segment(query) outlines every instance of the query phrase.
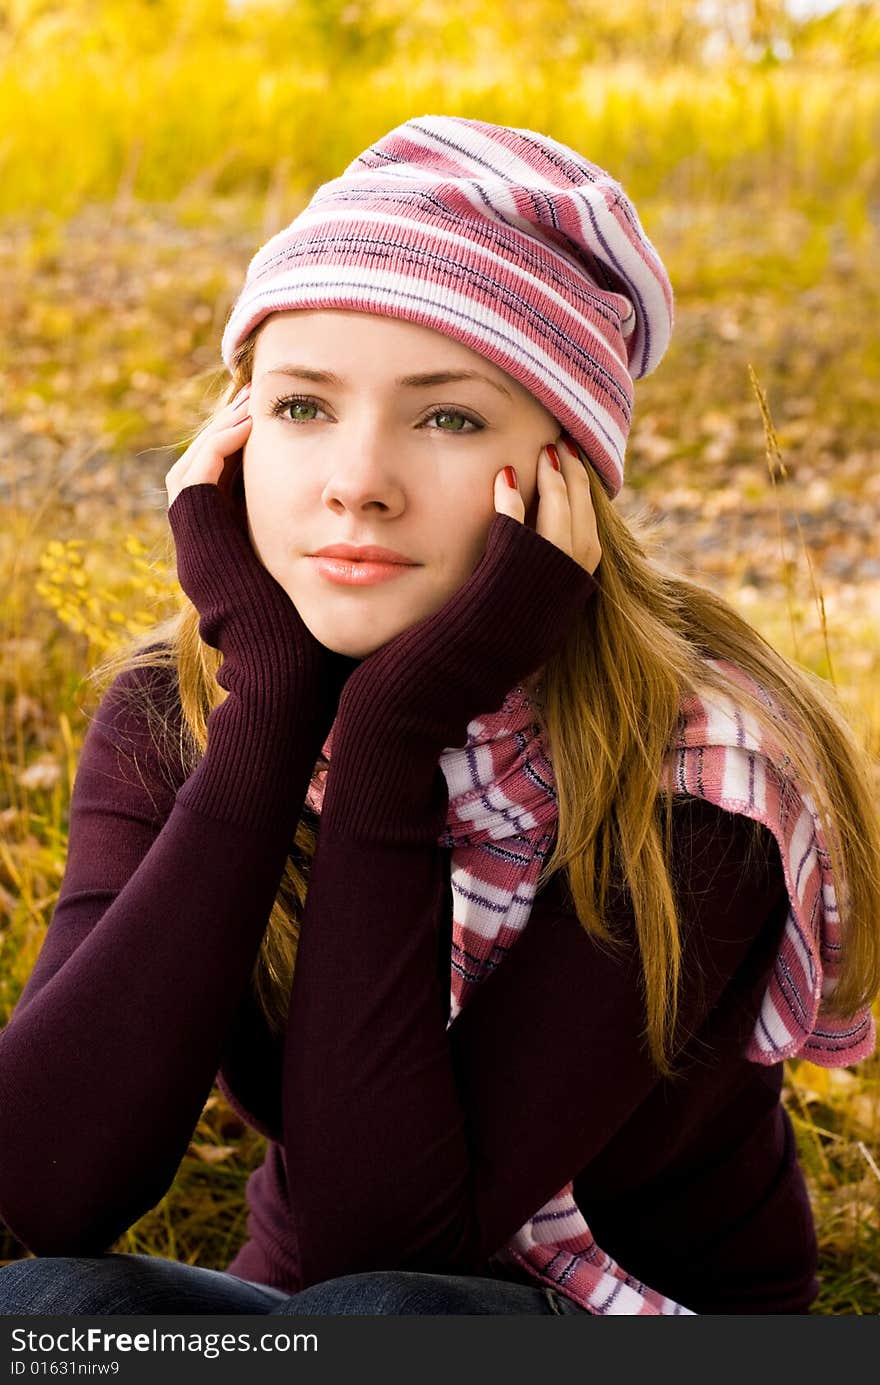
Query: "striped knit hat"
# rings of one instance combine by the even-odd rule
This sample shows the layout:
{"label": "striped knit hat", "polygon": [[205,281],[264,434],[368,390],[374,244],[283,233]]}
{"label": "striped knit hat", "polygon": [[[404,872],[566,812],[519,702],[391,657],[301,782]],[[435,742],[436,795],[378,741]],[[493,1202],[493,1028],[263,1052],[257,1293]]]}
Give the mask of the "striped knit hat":
{"label": "striped knit hat", "polygon": [[231,373],[234,351],[261,320],[277,310],[328,307],[358,310],[407,319],[457,339],[520,382],[580,445],[613,499],[622,487],[625,446],[631,423],[634,381],[655,369],[668,344],[673,321],[673,295],[668,275],[622,187],[600,168],[565,145],[537,132],[453,116],[425,115],[403,122],[354,159],[341,176],[320,186],[302,213],[255,252],[222,336],[222,358]]}

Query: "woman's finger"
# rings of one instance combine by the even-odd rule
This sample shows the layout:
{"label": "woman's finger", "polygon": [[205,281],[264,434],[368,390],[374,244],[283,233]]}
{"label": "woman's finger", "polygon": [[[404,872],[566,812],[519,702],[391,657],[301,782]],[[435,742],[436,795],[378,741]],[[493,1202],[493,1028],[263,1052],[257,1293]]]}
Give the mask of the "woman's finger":
{"label": "woman's finger", "polygon": [[228,424],[230,419],[247,411],[250,406],[250,386],[246,384],[235,397],[220,408],[206,420],[193,439],[192,445],[212,432]]}
{"label": "woman's finger", "polygon": [[522,495],[519,489],[518,480],[515,468],[507,465],[496,474],[494,485],[494,497],[496,512],[506,514],[522,523],[525,516],[525,506]]}
{"label": "woman's finger", "polygon": [[249,399],[247,395],[237,402],[233,401],[210,418],[196,434],[189,446],[174,463],[165,476],[185,470],[192,460],[195,450],[216,434],[236,424],[247,415],[249,407]]}
{"label": "woman's finger", "polygon": [[244,447],[252,421],[249,415],[235,417],[243,411],[245,404],[235,410],[232,420],[204,430],[165,476],[170,506],[183,487],[207,482],[217,484],[228,456]]}
{"label": "woman's finger", "polygon": [[572,546],[571,555],[592,574],[601,559],[601,547],[599,541],[596,519],[585,462],[575,444],[563,433],[557,445],[557,452],[567,484],[570,503]]}
{"label": "woman's finger", "polygon": [[541,450],[537,472],[537,481],[539,500],[535,526],[536,532],[573,557],[572,538],[571,509],[566,478],[561,469],[557,472],[550,459],[550,450],[555,444],[551,444]]}

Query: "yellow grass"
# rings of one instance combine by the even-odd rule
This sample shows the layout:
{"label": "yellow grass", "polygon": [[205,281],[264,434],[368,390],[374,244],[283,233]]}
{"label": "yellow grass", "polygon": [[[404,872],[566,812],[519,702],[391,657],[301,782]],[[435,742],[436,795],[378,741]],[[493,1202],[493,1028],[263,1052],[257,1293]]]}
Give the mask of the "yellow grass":
{"label": "yellow grass", "polygon": [[[66,853],[67,809],[91,700],[81,678],[115,641],[173,609],[175,574],[168,557],[163,474],[198,421],[217,370],[221,325],[253,249],[374,137],[417,112],[443,111],[547,131],[614,172],[631,194],[674,279],[678,322],[668,356],[655,376],[638,384],[623,504],[648,503],[664,516],[672,555],[728,596],[774,645],[834,682],[876,756],[880,754],[880,563],[872,570],[870,520],[880,501],[877,431],[880,295],[876,276],[880,86],[875,66],[648,70],[643,63],[533,63],[489,26],[477,64],[471,50],[413,45],[383,66],[378,6],[371,63],[322,50],[317,30],[298,49],[289,26],[219,18],[222,5],[179,5],[180,20],[163,32],[169,7],[138,7],[138,33],[126,30],[122,8],[99,7],[113,21],[103,40],[85,5],[69,5],[0,39],[0,365],[6,381],[0,451],[0,656],[4,671],[0,784],[0,1022],[5,1022],[38,954],[61,883]],[[875,1057],[850,1071],[788,1063],[785,1092],[816,1212],[822,1256],[821,1314],[880,1311],[880,1061]],[[170,1192],[116,1246],[223,1268],[244,1236],[243,1181],[265,1147],[213,1092]],[[0,1258],[23,1253],[7,1235]]]}

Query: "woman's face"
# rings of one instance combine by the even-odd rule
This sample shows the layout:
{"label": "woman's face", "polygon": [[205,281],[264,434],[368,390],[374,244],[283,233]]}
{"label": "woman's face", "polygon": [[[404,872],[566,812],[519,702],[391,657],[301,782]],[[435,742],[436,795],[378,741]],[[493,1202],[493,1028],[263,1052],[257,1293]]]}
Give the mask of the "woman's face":
{"label": "woman's face", "polygon": [[[475,352],[432,329],[403,320],[357,311],[323,309],[282,311],[265,319],[256,342],[250,404],[253,421],[242,458],[249,537],[262,563],[289,595],[308,629],[327,649],[361,659],[439,608],[461,587],[482,557],[495,512],[493,486],[496,473],[507,464],[515,466],[529,524],[534,524],[537,507],[536,474],[540,448],[560,436],[555,418],[520,384]],[[414,561],[392,579],[364,587],[331,581],[311,554],[333,543],[382,545]],[[410,376],[435,376],[431,382],[406,382]],[[474,378],[436,379],[471,371]]]}

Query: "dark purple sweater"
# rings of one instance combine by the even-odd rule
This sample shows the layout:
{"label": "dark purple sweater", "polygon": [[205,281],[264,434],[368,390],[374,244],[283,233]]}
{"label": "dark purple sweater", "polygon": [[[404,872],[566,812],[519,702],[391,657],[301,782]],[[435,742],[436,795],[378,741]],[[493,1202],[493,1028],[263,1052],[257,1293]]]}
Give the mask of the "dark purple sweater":
{"label": "dark purple sweater", "polygon": [[[694,798],[676,801],[675,837],[684,924],[677,1081],[658,1080],[647,1055],[633,917],[626,890],[616,876],[607,923],[631,945],[614,958],[584,934],[559,874],[538,894],[526,929],[502,965],[477,988],[448,1032],[451,921],[450,852],[433,842],[437,794],[408,841],[364,839],[357,830],[359,773],[374,774],[362,737],[333,730],[337,793],[326,798],[302,926],[286,1035],[275,1041],[252,998],[249,982],[309,780],[335,710],[304,714],[301,736],[283,736],[234,691],[209,719],[207,754],[187,780],[124,692],[139,685],[180,719],[175,674],[155,671],[120,675],[104,697],[85,737],[72,795],[66,872],[45,943],[12,1018],[0,1036],[0,1214],[21,1242],[37,1255],[98,1255],[168,1192],[215,1080],[268,1145],[265,1162],[248,1179],[248,1239],[229,1266],[231,1273],[290,1290],[361,1269],[400,1268],[479,1275],[525,1221],[568,1182],[598,1243],[628,1271],[699,1313],[805,1313],[818,1291],[816,1243],[809,1201],[780,1095],[783,1065],[764,1068],[742,1059],[788,910],[779,849],[764,827],[751,854],[752,821]],[[392,742],[383,747],[393,784],[424,772]],[[443,726],[443,706],[425,706],[426,725]]]}

